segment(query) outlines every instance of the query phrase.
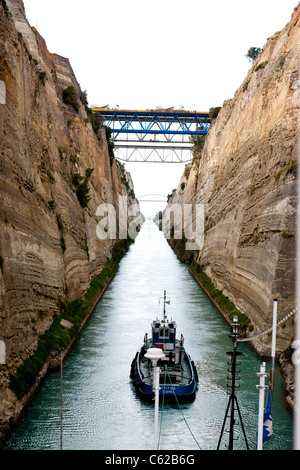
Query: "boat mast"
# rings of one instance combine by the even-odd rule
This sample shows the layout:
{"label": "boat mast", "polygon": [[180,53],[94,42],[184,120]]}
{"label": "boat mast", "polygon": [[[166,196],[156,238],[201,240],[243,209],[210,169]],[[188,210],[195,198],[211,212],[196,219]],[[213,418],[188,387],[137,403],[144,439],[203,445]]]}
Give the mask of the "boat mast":
{"label": "boat mast", "polygon": [[166,290],[164,290],[164,299],[163,314],[164,316],[163,321],[166,321],[166,306],[165,308],[166,300]]}

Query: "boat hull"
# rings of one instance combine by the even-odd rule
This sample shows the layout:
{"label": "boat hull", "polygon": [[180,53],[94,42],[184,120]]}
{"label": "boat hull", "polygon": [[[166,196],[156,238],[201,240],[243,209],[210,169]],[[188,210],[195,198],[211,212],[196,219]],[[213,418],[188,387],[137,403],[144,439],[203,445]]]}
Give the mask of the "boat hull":
{"label": "boat hull", "polygon": [[[165,373],[163,366],[161,366],[160,383],[160,387],[159,394],[160,398],[164,397],[168,401],[176,401],[178,398],[180,401],[187,400],[191,400],[195,397],[195,393],[197,389],[198,376],[193,361],[191,361],[190,357],[185,351],[186,361],[186,367],[188,368],[189,378],[184,384],[171,383],[169,373]],[[140,396],[146,399],[153,399],[153,389],[152,380],[149,376],[145,378],[145,369],[143,373],[143,369],[142,362],[145,361],[144,356],[144,346],[137,352],[136,356],[132,362],[130,375],[137,391]]]}

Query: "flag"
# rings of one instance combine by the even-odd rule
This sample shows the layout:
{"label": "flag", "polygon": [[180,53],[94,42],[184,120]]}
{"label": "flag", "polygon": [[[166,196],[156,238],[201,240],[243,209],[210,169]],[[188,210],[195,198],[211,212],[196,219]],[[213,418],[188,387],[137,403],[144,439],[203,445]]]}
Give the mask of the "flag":
{"label": "flag", "polygon": [[271,415],[271,399],[270,390],[268,390],[267,404],[266,409],[264,414],[263,427],[263,442],[265,442],[269,440],[272,436],[273,432],[273,423]]}

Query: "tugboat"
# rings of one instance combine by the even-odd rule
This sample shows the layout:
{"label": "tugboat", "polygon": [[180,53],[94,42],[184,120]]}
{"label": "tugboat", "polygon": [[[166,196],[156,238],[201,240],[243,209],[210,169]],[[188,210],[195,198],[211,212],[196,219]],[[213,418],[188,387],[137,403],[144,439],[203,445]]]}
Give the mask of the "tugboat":
{"label": "tugboat", "polygon": [[190,399],[194,398],[197,387],[198,379],[198,374],[194,363],[184,348],[184,336],[181,334],[180,340],[176,338],[176,330],[177,326],[175,321],[168,321],[166,314],[166,304],[170,302],[166,300],[166,291],[164,291],[164,295],[163,316],[162,320],[157,319],[152,322],[152,337],[148,338],[147,332],[144,337],[144,343],[132,361],[130,377],[132,379],[137,391],[141,397],[153,399],[153,366],[151,361],[147,357],[147,351],[151,348],[160,348],[165,357],[159,360],[157,364],[160,368],[160,386],[159,395],[167,399]]}

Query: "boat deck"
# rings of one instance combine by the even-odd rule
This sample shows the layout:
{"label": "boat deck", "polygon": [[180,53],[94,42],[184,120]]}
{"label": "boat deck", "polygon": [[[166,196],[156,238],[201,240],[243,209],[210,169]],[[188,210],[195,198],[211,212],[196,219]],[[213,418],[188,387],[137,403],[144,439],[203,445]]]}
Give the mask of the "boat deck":
{"label": "boat deck", "polygon": [[[160,378],[160,384],[170,385],[170,378],[173,385],[185,385],[189,384],[192,378],[192,375],[187,356],[184,360],[179,366],[179,364],[172,367],[166,364],[168,363],[162,361],[160,367],[161,371]],[[153,369],[151,361],[150,361],[142,355],[139,365],[142,378],[146,384],[152,385],[152,373]],[[167,367],[168,373],[165,378],[165,364]]]}

